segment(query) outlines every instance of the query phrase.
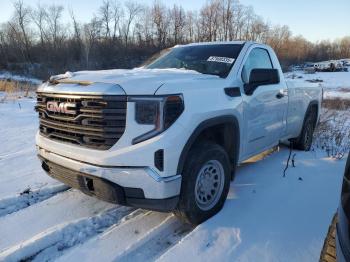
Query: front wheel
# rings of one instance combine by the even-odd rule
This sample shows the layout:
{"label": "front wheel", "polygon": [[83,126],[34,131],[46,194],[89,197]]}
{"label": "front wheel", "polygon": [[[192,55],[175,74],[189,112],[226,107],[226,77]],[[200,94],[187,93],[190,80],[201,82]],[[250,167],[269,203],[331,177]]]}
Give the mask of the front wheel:
{"label": "front wheel", "polygon": [[183,174],[180,198],[178,206],[175,212],[176,215],[185,222],[195,225],[199,224],[211,217],[221,210],[229,192],[231,166],[229,158],[225,150],[220,146],[216,144],[208,142],[203,142],[203,143],[195,147],[190,151],[189,156],[185,164]]}

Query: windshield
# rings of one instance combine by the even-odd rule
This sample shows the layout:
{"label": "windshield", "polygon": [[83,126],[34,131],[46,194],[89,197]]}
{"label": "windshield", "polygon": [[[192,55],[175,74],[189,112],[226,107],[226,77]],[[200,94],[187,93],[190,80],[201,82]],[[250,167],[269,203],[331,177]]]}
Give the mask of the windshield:
{"label": "windshield", "polygon": [[223,78],[226,78],[241,50],[243,45],[239,44],[213,44],[209,45],[202,45],[186,46],[176,47],[172,49],[167,53],[145,67],[149,69],[159,69],[172,68],[192,70],[205,74],[217,75]]}

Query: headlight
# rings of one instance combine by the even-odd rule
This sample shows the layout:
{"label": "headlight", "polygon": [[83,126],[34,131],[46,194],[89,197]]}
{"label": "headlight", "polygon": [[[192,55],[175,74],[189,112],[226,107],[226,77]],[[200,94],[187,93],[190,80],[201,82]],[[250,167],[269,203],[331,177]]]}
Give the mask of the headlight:
{"label": "headlight", "polygon": [[182,95],[170,95],[168,96],[140,97],[132,97],[128,100],[131,102],[135,102],[135,120],[138,124],[145,125],[154,125],[154,129],[144,134],[133,139],[132,143],[135,144],[151,138],[159,134],[164,131],[172,125],[182,113],[184,109],[184,104]]}
{"label": "headlight", "polygon": [[162,101],[152,100],[139,100],[141,101],[136,101],[135,106],[135,120],[138,124],[142,124],[147,125],[156,124],[158,118],[160,103]]}

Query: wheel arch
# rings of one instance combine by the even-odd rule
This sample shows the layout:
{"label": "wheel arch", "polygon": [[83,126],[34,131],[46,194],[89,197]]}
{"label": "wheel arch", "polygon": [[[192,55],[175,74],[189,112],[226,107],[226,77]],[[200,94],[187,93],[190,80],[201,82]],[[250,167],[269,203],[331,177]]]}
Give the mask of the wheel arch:
{"label": "wheel arch", "polygon": [[177,174],[182,174],[185,162],[192,147],[203,139],[210,138],[209,140],[213,139],[227,151],[232,167],[233,172],[237,164],[239,158],[240,140],[240,132],[239,123],[237,117],[233,115],[224,115],[208,119],[202,122],[196,127],[187,141],[181,152],[178,164],[177,170]]}
{"label": "wheel arch", "polygon": [[320,106],[318,101],[316,100],[311,100],[308,105],[305,112],[302,124],[300,129],[298,137],[292,138],[289,140],[294,142],[298,141],[302,134],[304,126],[305,126],[305,122],[310,111],[312,110],[316,110],[316,118],[314,124],[314,129],[316,126],[318,121],[320,110]]}

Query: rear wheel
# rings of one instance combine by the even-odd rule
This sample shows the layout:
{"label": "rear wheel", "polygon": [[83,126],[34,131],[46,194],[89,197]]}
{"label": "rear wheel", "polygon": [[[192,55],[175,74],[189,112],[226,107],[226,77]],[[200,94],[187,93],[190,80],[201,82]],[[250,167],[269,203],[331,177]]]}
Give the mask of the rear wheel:
{"label": "rear wheel", "polygon": [[307,151],[309,151],[311,147],[315,125],[316,119],[316,111],[312,109],[307,113],[306,119],[305,119],[301,133],[299,137],[294,140],[293,146],[297,149]]}
{"label": "rear wheel", "polygon": [[178,206],[175,214],[182,220],[193,225],[199,224],[211,217],[221,210],[226,199],[228,193],[230,182],[230,171],[231,171],[229,158],[225,150],[220,146],[216,144],[208,142],[204,142],[200,145],[196,146],[190,151],[189,156],[185,164],[183,174],[180,198]]}

